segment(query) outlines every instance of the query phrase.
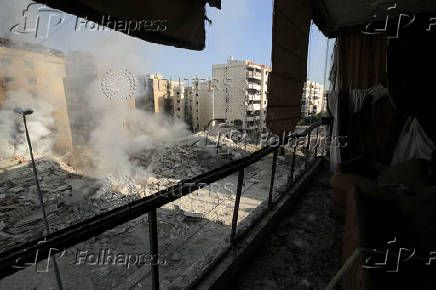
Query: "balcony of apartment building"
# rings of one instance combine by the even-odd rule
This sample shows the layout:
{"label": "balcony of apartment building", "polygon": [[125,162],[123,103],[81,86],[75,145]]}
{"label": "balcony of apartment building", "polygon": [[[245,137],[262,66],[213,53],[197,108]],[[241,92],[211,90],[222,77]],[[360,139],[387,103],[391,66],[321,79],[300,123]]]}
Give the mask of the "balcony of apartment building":
{"label": "balcony of apartment building", "polygon": [[260,101],[249,101],[247,107],[247,111],[251,111],[255,112],[256,111],[260,111],[261,109],[261,105]]}
{"label": "balcony of apartment building", "polygon": [[252,122],[254,121],[259,122],[260,120],[260,110],[258,111],[248,111],[247,113],[247,117],[246,115],[245,119],[247,122]]}
{"label": "balcony of apartment building", "polygon": [[250,100],[257,101],[261,101],[261,96],[260,91],[255,89],[249,89],[251,88],[247,89],[246,95],[248,99],[248,100],[252,101]]}
{"label": "balcony of apartment building", "polygon": [[252,67],[248,67],[247,70],[247,76],[246,74],[247,79],[254,79],[261,80],[262,76],[260,69],[256,69]]}
{"label": "balcony of apartment building", "polygon": [[[248,89],[255,90],[259,92],[261,91],[261,85],[259,81],[259,83],[251,81],[249,81],[247,87]],[[255,80],[257,79],[252,79]]]}
{"label": "balcony of apartment building", "polygon": [[246,114],[246,118],[245,118],[247,122],[256,121],[260,121],[261,117],[261,111],[259,110],[255,111],[247,111]]}

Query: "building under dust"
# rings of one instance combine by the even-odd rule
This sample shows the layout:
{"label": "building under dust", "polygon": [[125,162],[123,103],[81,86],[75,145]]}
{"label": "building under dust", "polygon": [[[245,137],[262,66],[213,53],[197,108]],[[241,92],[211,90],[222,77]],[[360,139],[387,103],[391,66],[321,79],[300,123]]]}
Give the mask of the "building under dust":
{"label": "building under dust", "polygon": [[[40,45],[17,42],[2,38],[0,38],[0,110],[7,110],[12,108],[5,108],[5,102],[12,97],[13,93],[18,91],[26,93],[36,100],[43,99],[48,102],[53,107],[52,116],[54,120],[52,128],[48,128],[53,136],[54,141],[52,149],[56,152],[62,154],[70,151],[72,146],[71,133],[67,111],[66,99],[63,81],[66,73],[65,68],[65,57],[60,51],[44,47]],[[14,155],[15,150],[8,151]]]}

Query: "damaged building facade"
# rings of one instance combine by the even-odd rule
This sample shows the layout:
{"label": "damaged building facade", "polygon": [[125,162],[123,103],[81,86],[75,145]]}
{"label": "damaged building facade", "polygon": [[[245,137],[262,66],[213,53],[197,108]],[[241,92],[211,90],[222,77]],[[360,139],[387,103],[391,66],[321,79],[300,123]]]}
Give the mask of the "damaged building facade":
{"label": "damaged building facade", "polygon": [[[70,151],[72,147],[70,124],[67,112],[67,105],[64,86],[64,79],[66,75],[66,60],[64,55],[59,51],[53,49],[49,49],[43,46],[4,39],[0,39],[0,110],[4,111],[11,110],[14,103],[27,106],[40,100],[47,105],[43,110],[49,115],[45,116],[37,115],[40,121],[37,126],[42,130],[40,134],[45,135],[44,128],[50,132],[55,133],[54,142],[50,148],[59,153],[64,154]],[[11,157],[16,153],[23,156],[26,152],[16,152],[16,148],[17,144],[2,144],[2,149],[6,151],[4,157]],[[5,143],[11,140],[16,140],[14,136],[9,136],[9,138],[0,142]],[[7,118],[11,116],[2,112],[2,118]],[[3,123],[7,123],[7,120],[2,120]]]}

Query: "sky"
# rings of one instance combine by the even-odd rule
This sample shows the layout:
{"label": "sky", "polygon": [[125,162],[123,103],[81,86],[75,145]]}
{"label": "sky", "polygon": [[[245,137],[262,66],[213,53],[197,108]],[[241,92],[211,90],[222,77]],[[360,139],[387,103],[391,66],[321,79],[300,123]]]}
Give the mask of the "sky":
{"label": "sky", "polygon": [[[230,56],[237,60],[242,60],[246,59],[257,63],[271,66],[271,45],[273,0],[262,0],[256,1],[256,6],[251,0],[222,0],[222,9],[207,7],[207,17],[212,20],[211,26],[205,21],[206,33],[206,48],[202,51],[195,51],[150,43],[117,32],[99,31],[75,31],[76,17],[68,14],[63,22],[50,31],[49,38],[37,39],[30,37],[21,40],[35,42],[50,47],[59,49],[66,53],[78,50],[89,50],[95,55],[102,55],[108,62],[123,63],[132,66],[132,71],[138,74],[159,73],[167,78],[178,79],[198,77],[203,78],[211,77],[212,71],[212,64],[225,63]],[[312,24],[309,48],[308,73],[308,79],[316,81],[322,84],[324,80],[324,68],[327,40],[316,27]],[[22,12],[30,2],[26,0],[0,0],[0,4],[3,12],[0,11],[0,35],[8,34],[8,28],[22,19]],[[333,40],[329,40],[330,52],[333,45]]]}

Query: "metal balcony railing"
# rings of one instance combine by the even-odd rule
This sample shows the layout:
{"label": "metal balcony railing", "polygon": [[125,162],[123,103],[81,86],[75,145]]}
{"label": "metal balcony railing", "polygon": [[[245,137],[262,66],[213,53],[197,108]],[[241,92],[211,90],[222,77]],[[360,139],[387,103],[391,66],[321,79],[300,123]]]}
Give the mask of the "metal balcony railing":
{"label": "metal balcony railing", "polygon": [[[236,243],[236,237],[239,205],[241,197],[244,177],[244,169],[273,152],[272,167],[272,172],[267,203],[269,210],[272,206],[274,182],[279,146],[267,146],[247,156],[205,173],[189,179],[182,180],[175,185],[157,192],[153,195],[142,198],[120,207],[101,214],[45,236],[43,244],[37,239],[23,244],[6,251],[0,254],[0,278],[8,276],[22,269],[27,265],[38,262],[56,253],[51,249],[66,249],[140,216],[148,212],[150,243],[150,251],[153,258],[152,269],[152,289],[159,289],[158,242],[156,209],[187,195],[203,187],[238,172],[238,182],[233,214],[230,236],[230,244],[233,250]],[[289,134],[284,142],[286,142],[307,136],[305,168],[308,166],[311,149],[313,149],[312,157],[318,156],[318,147],[319,127],[321,123],[317,122],[300,133]],[[294,185],[295,160],[297,146],[294,146],[292,164],[290,176]],[[311,148],[311,132],[317,127],[316,144]],[[220,142],[218,137],[217,144]]]}

